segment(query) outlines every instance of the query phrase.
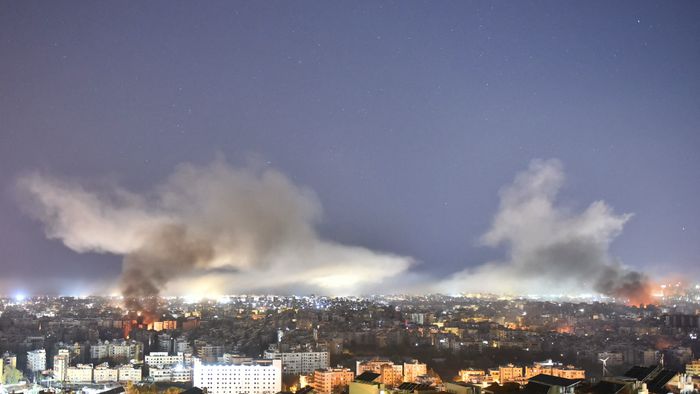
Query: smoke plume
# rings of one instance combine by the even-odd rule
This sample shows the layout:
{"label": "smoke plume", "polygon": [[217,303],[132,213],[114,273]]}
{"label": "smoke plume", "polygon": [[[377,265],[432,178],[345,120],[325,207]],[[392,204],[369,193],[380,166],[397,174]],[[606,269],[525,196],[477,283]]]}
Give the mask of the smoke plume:
{"label": "smoke plume", "polygon": [[576,212],[556,204],[556,199],[565,179],[561,163],[556,160],[534,160],[527,170],[517,175],[514,182],[500,191],[500,205],[490,228],[480,239],[480,244],[491,247],[506,247],[507,260],[492,262],[457,273],[442,285],[453,291],[471,290],[528,294],[565,294],[573,289],[580,292],[595,292],[637,303],[648,302],[649,284],[646,275],[630,269],[611,257],[608,251],[611,243],[622,231],[631,214],[616,214],[604,201],[596,201],[581,212]]}
{"label": "smoke plume", "polygon": [[86,187],[81,184],[37,173],[28,174],[18,179],[18,188],[29,212],[44,223],[47,237],[60,240],[75,252],[111,253],[124,256],[119,287],[127,300],[156,296],[162,291],[174,294],[202,294],[231,293],[262,289],[269,290],[280,289],[335,294],[353,292],[380,285],[383,280],[404,272],[413,263],[410,258],[372,251],[362,247],[348,246],[322,239],[315,229],[321,217],[320,204],[312,191],[294,184],[281,173],[272,169],[251,167],[235,168],[221,158],[208,165],[182,164],[166,179],[149,191],[136,193],[114,185]]}

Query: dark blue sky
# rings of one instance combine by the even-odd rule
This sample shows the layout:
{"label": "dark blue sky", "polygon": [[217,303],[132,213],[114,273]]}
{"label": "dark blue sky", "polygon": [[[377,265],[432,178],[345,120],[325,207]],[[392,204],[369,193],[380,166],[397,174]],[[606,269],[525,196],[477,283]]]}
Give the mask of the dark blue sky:
{"label": "dark blue sky", "polygon": [[688,269],[697,275],[700,179],[700,3],[695,1],[487,2],[139,2],[0,2],[0,260],[4,276],[18,280],[15,287],[37,288],[38,278],[110,278],[120,273],[120,257],[73,253],[57,241],[45,240],[41,225],[20,212],[13,192],[15,179],[25,171],[37,170],[82,179],[113,179],[139,191],[161,180],[180,162],[208,163],[219,152],[236,164],[256,157],[316,192],[325,210],[320,231],[325,238],[411,256],[422,262],[413,270],[443,276],[500,256],[503,252],[474,245],[498,209],[498,190],[536,158],[559,158],[568,176],[562,200],[578,209],[602,198],[618,212],[635,213],[611,251],[629,265],[659,271]]}

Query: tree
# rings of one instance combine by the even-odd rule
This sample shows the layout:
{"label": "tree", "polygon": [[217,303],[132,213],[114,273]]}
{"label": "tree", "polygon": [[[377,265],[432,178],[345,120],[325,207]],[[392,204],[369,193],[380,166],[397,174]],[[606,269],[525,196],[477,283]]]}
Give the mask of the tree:
{"label": "tree", "polygon": [[22,372],[11,366],[7,366],[3,372],[2,381],[5,384],[15,384],[20,382],[24,377]]}

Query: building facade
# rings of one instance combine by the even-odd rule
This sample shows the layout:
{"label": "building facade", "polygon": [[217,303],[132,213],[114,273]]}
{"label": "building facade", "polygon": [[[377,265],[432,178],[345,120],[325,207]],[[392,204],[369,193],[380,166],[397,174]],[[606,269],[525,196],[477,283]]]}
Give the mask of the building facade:
{"label": "building facade", "polygon": [[90,364],[79,364],[75,366],[68,367],[66,373],[66,381],[70,383],[83,383],[92,382],[93,376],[93,366]]}
{"label": "building facade", "polygon": [[393,361],[375,358],[375,359],[364,361],[356,361],[356,375],[359,376],[365,372],[372,372],[381,375],[378,379],[380,383],[390,388],[400,385],[403,381],[403,366],[394,364]]}
{"label": "building facade", "polygon": [[259,360],[237,363],[213,363],[205,362],[198,358],[193,358],[193,385],[202,389],[206,389],[208,394],[276,394],[282,390],[282,360]]}
{"label": "building facade", "polygon": [[150,367],[162,368],[168,366],[179,364],[184,365],[184,354],[181,353],[177,355],[172,356],[165,352],[151,352],[150,354],[145,356],[145,363]]}
{"label": "building facade", "polygon": [[403,363],[403,382],[416,382],[418,377],[427,374],[427,366],[425,363],[421,363],[417,360],[413,360],[409,363]]}
{"label": "building facade", "polygon": [[66,381],[66,373],[67,369],[70,365],[70,351],[67,349],[59,349],[58,354],[54,356],[53,369],[54,380],[55,379],[59,381]]}
{"label": "building facade", "polygon": [[36,373],[46,370],[46,351],[43,349],[39,349],[37,350],[27,351],[27,368],[29,372]]}
{"label": "building facade", "polygon": [[271,349],[264,352],[264,358],[282,360],[283,374],[307,374],[312,373],[317,369],[325,369],[329,367],[330,363],[330,359],[329,352],[325,351],[288,352],[281,352]]}
{"label": "building facade", "polygon": [[332,394],[336,390],[350,384],[354,379],[354,374],[352,370],[345,368],[328,368],[326,369],[319,369],[315,371],[314,370],[312,387],[317,394]]}

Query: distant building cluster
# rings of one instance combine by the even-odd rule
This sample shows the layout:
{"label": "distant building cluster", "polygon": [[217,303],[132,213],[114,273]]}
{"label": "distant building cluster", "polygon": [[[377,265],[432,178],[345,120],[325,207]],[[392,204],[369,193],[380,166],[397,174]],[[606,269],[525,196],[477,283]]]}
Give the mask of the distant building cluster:
{"label": "distant building cluster", "polygon": [[508,383],[513,382],[522,384],[526,382],[534,376],[542,374],[569,379],[578,380],[583,380],[586,376],[585,370],[569,365],[564,365],[560,363],[556,363],[551,360],[540,362],[536,362],[531,365],[523,367],[510,364],[486,370],[469,369],[459,370],[460,381],[465,382],[482,384],[483,383]]}
{"label": "distant building cluster", "polygon": [[46,297],[19,302],[0,299],[0,343],[2,384],[17,392],[45,388],[60,391],[123,387],[193,387],[211,394],[274,394],[292,392],[299,394],[499,394],[511,392],[519,394],[648,394],[687,394],[700,387],[700,361],[692,349],[698,349],[696,324],[686,303],[680,308],[647,306],[643,308],[596,302],[533,300],[490,296],[454,297],[438,296],[349,298],[257,296],[226,297],[218,300],[161,299],[157,313],[127,313],[110,297]]}

